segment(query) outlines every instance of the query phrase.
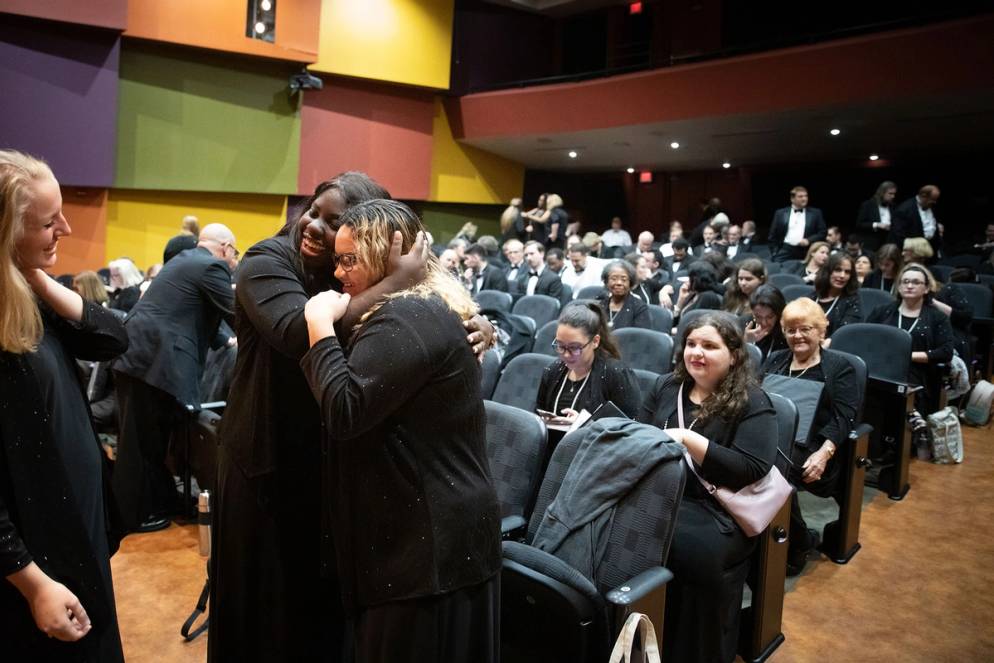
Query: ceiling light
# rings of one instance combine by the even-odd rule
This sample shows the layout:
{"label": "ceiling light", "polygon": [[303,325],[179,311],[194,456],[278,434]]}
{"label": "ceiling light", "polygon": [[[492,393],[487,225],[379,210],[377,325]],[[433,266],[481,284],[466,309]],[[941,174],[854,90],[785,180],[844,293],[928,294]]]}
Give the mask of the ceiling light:
{"label": "ceiling light", "polygon": [[677,149],[680,147],[680,143],[675,141],[670,143],[670,147],[673,149]]}
{"label": "ceiling light", "polygon": [[574,159],[578,157],[578,153],[572,150],[568,152],[568,154],[569,158]]}
{"label": "ceiling light", "polygon": [[837,136],[841,134],[841,130],[837,128],[832,128],[829,133],[833,136]]}
{"label": "ceiling light", "polygon": [[869,160],[873,161],[877,161],[879,158],[880,157],[876,154],[872,154],[869,156]]}
{"label": "ceiling light", "polygon": [[272,8],[272,4],[271,0],[263,0],[260,4],[261,9],[264,11],[270,11]]}
{"label": "ceiling light", "polygon": [[255,32],[260,35],[266,32],[266,24],[260,21],[255,24]]}
{"label": "ceiling light", "polygon": [[635,173],[635,169],[632,167],[628,167],[625,171],[629,174],[633,174]]}
{"label": "ceiling light", "polygon": [[726,161],[722,163],[722,168],[727,169],[729,169],[731,166],[730,162]]}

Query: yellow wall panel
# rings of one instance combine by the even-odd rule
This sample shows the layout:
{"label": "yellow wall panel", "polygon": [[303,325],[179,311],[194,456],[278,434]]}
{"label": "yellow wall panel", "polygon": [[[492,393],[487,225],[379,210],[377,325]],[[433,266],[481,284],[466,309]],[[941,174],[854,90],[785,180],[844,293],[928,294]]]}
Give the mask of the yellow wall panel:
{"label": "yellow wall panel", "polygon": [[322,0],[318,62],[309,68],[314,71],[442,89],[449,88],[454,0]]}
{"label": "yellow wall panel", "polygon": [[510,199],[521,195],[524,182],[524,167],[520,164],[477,148],[459,143],[454,138],[444,104],[436,98],[433,126],[433,144],[430,201],[442,202],[496,204],[506,204]]}
{"label": "yellow wall panel", "polygon": [[284,223],[287,199],[283,196],[248,194],[228,194],[131,190],[110,190],[107,208],[106,257],[108,261],[123,256],[131,257],[142,270],[161,260],[166,241],[178,234],[182,218],[189,213],[197,216],[202,227],[209,223],[220,222],[231,228],[236,237],[238,249],[243,252],[256,242],[274,234]]}

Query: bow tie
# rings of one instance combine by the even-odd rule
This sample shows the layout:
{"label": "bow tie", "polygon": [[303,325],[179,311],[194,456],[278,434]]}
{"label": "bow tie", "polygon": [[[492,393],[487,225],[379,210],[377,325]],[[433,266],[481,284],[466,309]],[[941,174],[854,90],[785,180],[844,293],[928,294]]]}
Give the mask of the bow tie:
{"label": "bow tie", "polygon": [[804,210],[802,209],[795,209],[797,208],[793,209],[793,213],[804,213]]}
{"label": "bow tie", "polygon": [[538,277],[540,275],[535,271],[530,271],[529,274],[530,278],[532,276]]}

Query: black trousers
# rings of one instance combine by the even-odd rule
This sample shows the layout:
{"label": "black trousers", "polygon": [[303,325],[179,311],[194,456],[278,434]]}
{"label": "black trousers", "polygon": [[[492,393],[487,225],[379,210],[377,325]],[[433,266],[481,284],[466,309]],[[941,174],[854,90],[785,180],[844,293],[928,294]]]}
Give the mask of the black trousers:
{"label": "black trousers", "polygon": [[175,513],[180,506],[174,478],[166,463],[169,442],[173,432],[186,416],[173,396],[126,374],[115,372],[114,376],[118,402],[120,426],[117,455],[112,481],[113,490],[125,527],[134,529],[149,517]]}
{"label": "black trousers", "polygon": [[787,260],[803,260],[807,251],[807,247],[799,246],[783,243],[776,249],[771,258],[773,262],[783,262]]}
{"label": "black trousers", "polygon": [[356,617],[353,628],[356,663],[500,663],[500,578],[498,574],[483,583],[441,595],[392,602],[364,609]]}
{"label": "black trousers", "polygon": [[791,454],[791,466],[788,472],[788,480],[796,489],[791,498],[791,506],[789,540],[789,549],[794,550],[810,550],[816,543],[811,540],[799,502],[798,493],[803,490],[823,498],[833,498],[841,505],[841,497],[839,493],[840,464],[837,460],[842,450],[838,447],[835,455],[829,460],[822,476],[815,481],[806,484],[802,476],[804,463],[820,445],[819,443],[814,450],[795,444]]}

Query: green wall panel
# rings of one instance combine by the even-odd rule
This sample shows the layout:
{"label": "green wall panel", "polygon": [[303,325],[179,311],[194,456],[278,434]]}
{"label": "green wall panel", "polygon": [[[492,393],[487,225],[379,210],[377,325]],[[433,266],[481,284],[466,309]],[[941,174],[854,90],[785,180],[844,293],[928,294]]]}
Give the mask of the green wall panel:
{"label": "green wall panel", "polygon": [[500,217],[506,207],[502,205],[468,204],[454,204],[423,202],[418,201],[409,203],[420,213],[425,224],[434,237],[436,243],[446,243],[454,237],[466,222],[472,222],[478,226],[477,236],[489,234],[500,240],[499,223]]}
{"label": "green wall panel", "polygon": [[300,125],[298,98],[288,96],[288,81],[293,66],[259,59],[215,54],[192,49],[163,46],[128,40],[121,51],[116,178],[114,187],[127,188],[288,194],[296,191],[299,159]]}

